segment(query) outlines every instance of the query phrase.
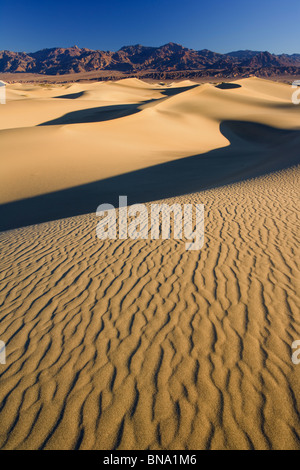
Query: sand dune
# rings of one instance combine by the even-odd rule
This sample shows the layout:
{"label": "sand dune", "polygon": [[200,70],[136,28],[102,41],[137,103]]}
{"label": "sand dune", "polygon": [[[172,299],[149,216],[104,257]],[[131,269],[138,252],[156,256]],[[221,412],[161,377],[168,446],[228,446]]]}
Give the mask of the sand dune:
{"label": "sand dune", "polygon": [[[7,365],[0,365],[0,449],[300,449],[300,385],[298,369],[291,361],[291,343],[300,339],[299,202],[299,155],[300,135],[299,108],[291,104],[291,87],[258,79],[247,79],[236,82],[239,87],[219,88],[209,84],[195,86],[190,81],[169,86],[148,84],[132,79],[111,83],[101,83],[41,86],[8,85],[8,104],[0,107],[0,216],[1,222],[0,339],[6,343]],[[159,200],[170,203],[205,204],[205,244],[201,251],[186,252],[184,240],[99,240],[96,236],[96,207],[103,202],[116,202],[118,194],[128,194],[130,203]]]}
{"label": "sand dune", "polygon": [[[127,172],[184,157],[199,154],[228,145],[228,141],[219,130],[221,122],[229,119],[255,122],[287,129],[299,129],[299,109],[291,103],[290,87],[267,82],[268,89],[274,89],[274,100],[270,101],[253,92],[251,96],[242,88],[231,90],[220,90],[210,84],[187,89],[178,87],[151,90],[148,85],[144,89],[140,85],[134,89],[142,93],[142,100],[135,103],[122,101],[116,105],[107,105],[107,101],[59,100],[53,98],[39,101],[24,100],[7,104],[5,108],[0,108],[0,150],[5,160],[5,167],[0,176],[1,193],[0,202],[8,202],[93,182]],[[278,86],[284,89],[286,100],[282,104],[282,98],[277,97]],[[93,88],[113,88],[113,84],[93,84]],[[132,88],[132,78],[123,85],[119,83],[116,87]],[[10,184],[9,174],[14,174],[15,185]],[[246,87],[256,79],[243,80]],[[108,99],[113,98],[108,92]],[[84,154],[84,165],[81,163]],[[17,125],[12,127],[15,120]]]}

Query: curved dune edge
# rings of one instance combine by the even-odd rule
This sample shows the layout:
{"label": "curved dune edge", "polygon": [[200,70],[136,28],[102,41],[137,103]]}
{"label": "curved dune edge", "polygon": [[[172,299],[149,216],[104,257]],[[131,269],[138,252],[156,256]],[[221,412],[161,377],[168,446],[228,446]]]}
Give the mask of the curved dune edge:
{"label": "curved dune edge", "polygon": [[204,203],[206,212],[205,247],[199,252],[186,252],[181,241],[98,241],[95,232],[97,220],[93,214],[38,225],[0,234],[0,244],[5,255],[1,259],[1,309],[0,338],[7,343],[7,366],[0,366],[0,448],[6,449],[300,449],[299,397],[299,372],[291,360],[291,343],[300,338],[299,301],[299,167],[232,185],[173,199],[172,202]]}

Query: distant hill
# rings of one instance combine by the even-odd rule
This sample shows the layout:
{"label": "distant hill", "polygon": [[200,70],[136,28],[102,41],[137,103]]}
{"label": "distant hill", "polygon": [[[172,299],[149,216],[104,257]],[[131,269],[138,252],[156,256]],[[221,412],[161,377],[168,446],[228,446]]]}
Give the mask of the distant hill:
{"label": "distant hill", "polygon": [[86,49],[77,47],[44,49],[33,53],[0,51],[0,73],[34,73],[52,75],[61,75],[73,73],[107,70],[134,73],[146,72],[150,73],[194,71],[196,76],[229,76],[253,74],[261,76],[291,74],[300,75],[300,54],[286,55],[288,54],[275,55],[267,52],[245,50],[220,54],[205,49],[198,51],[186,48],[178,44],[169,43],[160,47],[146,47],[141,45],[125,46],[116,52]]}

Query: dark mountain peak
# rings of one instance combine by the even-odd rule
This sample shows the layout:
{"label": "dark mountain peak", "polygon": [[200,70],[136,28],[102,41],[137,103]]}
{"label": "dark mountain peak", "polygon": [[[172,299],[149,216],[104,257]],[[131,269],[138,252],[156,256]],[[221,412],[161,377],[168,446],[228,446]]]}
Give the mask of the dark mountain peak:
{"label": "dark mountain peak", "polygon": [[138,53],[144,50],[153,49],[155,48],[153,48],[144,46],[140,44],[136,44],[136,45],[123,46],[119,51],[122,51],[131,54]]}
{"label": "dark mountain peak", "polygon": [[158,48],[158,49],[167,50],[174,52],[176,52],[184,50],[188,50],[188,49],[179,44],[171,42],[170,42],[166,44]]}
{"label": "dark mountain peak", "polygon": [[263,51],[265,52],[260,52],[252,57],[252,58],[247,59],[243,62],[242,63],[243,66],[256,67],[266,67],[275,66],[280,67],[282,64],[279,57],[267,51]]}
{"label": "dark mountain peak", "polygon": [[267,57],[269,58],[274,57],[276,56],[268,51],[262,51],[257,54],[257,55],[261,57]]}

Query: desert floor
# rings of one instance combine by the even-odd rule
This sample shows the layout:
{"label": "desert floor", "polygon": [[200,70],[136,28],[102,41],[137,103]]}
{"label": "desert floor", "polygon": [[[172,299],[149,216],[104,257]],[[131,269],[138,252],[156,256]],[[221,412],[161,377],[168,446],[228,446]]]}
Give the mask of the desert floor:
{"label": "desert floor", "polygon": [[[6,343],[6,365],[0,365],[0,449],[300,449],[300,365],[292,364],[292,343],[300,339],[299,203],[300,169],[300,106],[293,106],[291,86],[253,78],[219,86],[186,82],[166,85],[145,83],[137,79],[85,84],[8,84],[6,105],[0,105],[0,339]],[[158,201],[205,205],[205,244],[200,251],[185,251],[185,240],[98,240],[96,209],[102,203],[118,204],[118,195],[127,195],[129,203]]]}

